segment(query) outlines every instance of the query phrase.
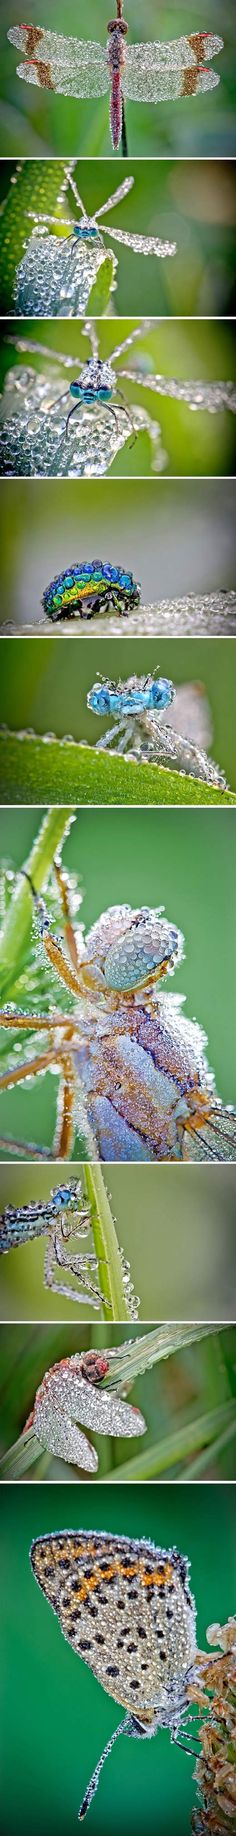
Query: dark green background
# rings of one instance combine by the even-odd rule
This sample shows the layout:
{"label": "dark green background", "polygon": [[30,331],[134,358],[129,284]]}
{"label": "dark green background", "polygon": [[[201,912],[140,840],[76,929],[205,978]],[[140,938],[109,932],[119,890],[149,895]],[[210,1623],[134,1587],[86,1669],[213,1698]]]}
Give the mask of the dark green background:
{"label": "dark green background", "polygon": [[[166,453],[165,475],[209,476],[234,474],[236,453],[235,414],[225,410],[212,413],[206,410],[193,411],[184,403],[161,398],[142,385],[120,378],[127,403],[139,405],[161,429],[161,447]],[[229,320],[176,320],[154,321],[151,331],[143,330],[140,340],[117,361],[117,381],[123,368],[140,367],[143,374],[161,374],[186,380],[225,381],[235,379],[235,331]],[[25,320],[11,320],[2,324],[2,345],[0,353],[0,381],[19,362],[27,368],[27,355],[20,356],[13,344],[16,334],[39,341],[55,352],[75,356],[75,375],[77,358],[83,362],[91,355],[88,339],[84,339],[83,321],[63,322]],[[113,477],[153,476],[149,434],[140,432],[132,446],[128,439],[110,468]],[[114,320],[97,321],[99,332],[99,354],[102,360],[109,360],[114,350],[140,324],[138,319],[122,318],[116,326]],[[69,383],[72,375],[58,366],[58,396]],[[29,352],[28,363],[40,371],[40,357],[31,357]],[[44,358],[43,369],[50,377],[50,363]],[[7,344],[8,335],[14,339],[12,347]]]}
{"label": "dark green background", "polygon": [[[68,1527],[96,1528],[135,1537],[149,1537],[165,1547],[175,1543],[190,1559],[192,1584],[198,1608],[197,1634],[200,1647],[205,1647],[206,1626],[233,1613],[235,1600],[235,1494],[233,1488],[155,1486],[110,1488],[108,1492],[84,1484],[80,1503],[72,1485],[63,1492],[61,1486],[23,1487],[15,1494],[14,1487],[3,1487],[1,1520],[3,1599],[3,1663],[4,1697],[2,1717],[3,1819],[6,1836],[12,1836],[16,1829],[28,1836],[45,1828],[57,1836],[74,1836],[80,1799],[103,1745],[119,1721],[119,1709],[103,1692],[91,1674],[62,1639],[56,1618],[36,1586],[29,1566],[29,1547],[34,1536]],[[89,1828],[99,1836],[112,1829],[117,1836],[122,1825],[132,1833],[146,1829],[153,1836],[158,1827],[159,1836],[189,1836],[191,1811],[197,1795],[192,1776],[194,1761],[170,1745],[168,1733],[159,1732],[157,1739],[136,1744],[122,1740],[110,1758],[100,1784],[99,1795],[91,1809]]]}
{"label": "dark green background", "polygon": [[[1,573],[0,620],[12,619],[20,625],[40,618],[40,603],[44,589],[51,579],[71,562],[96,556],[131,569],[135,578],[141,582],[141,604],[158,603],[161,598],[235,587],[235,539],[236,501],[235,480],[217,479],[163,479],[114,480],[50,480],[50,491],[46,481],[5,480],[0,496],[0,527]],[[79,621],[75,628],[79,638],[93,636],[93,620],[86,625]],[[117,637],[128,638],[129,625],[117,619]],[[53,636],[56,641],[60,627],[55,626]],[[72,623],[68,629],[68,636],[75,631]],[[142,633],[142,616],[140,612],[140,629]]]}
{"label": "dark green background", "polygon": [[[214,59],[213,68],[220,78],[220,84],[212,91],[187,99],[153,105],[129,102],[126,108],[129,154],[142,157],[163,155],[228,157],[235,153],[235,9],[231,0],[197,0],[183,0],[178,6],[159,0],[158,9],[154,0],[128,0],[129,43],[160,40],[171,40],[196,31],[213,31],[224,39],[224,50]],[[109,128],[109,93],[97,101],[78,101],[42,91],[21,82],[16,75],[16,66],[24,57],[5,40],[8,27],[19,22],[19,0],[2,0],[3,51],[1,87],[2,102],[0,151],[11,156],[47,154],[111,156],[111,140]],[[72,36],[85,35],[106,47],[106,31],[109,8],[106,0],[89,0],[88,14],[82,14],[75,0],[51,0],[49,17],[47,0],[26,0],[23,20]],[[114,172],[117,161],[113,155]]]}
{"label": "dark green background", "polygon": [[[177,243],[176,257],[165,259],[142,255],[118,244],[108,234],[104,235],[104,244],[107,250],[112,248],[118,262],[116,291],[111,298],[111,313],[182,315],[213,315],[233,313],[235,302],[234,241],[236,206],[234,162],[221,160],[195,161],[152,160],[146,165],[136,158],[134,171],[132,160],[125,163],[125,177],[134,177],[134,184],[129,196],[104,218],[105,225],[133,233],[154,235]],[[78,160],[74,175],[85,208],[90,215],[100,208],[124,178],[124,162],[118,158],[115,168],[112,158],[105,166],[97,158],[95,162]],[[16,161],[0,161],[0,203],[8,197],[11,179],[16,171]],[[2,286],[0,309],[3,314],[13,310],[13,300],[9,290],[3,261],[1,269]],[[60,214],[73,218],[79,215],[70,189]],[[28,223],[28,234],[32,234],[32,223]]]}
{"label": "dark green background", "polygon": [[[37,640],[18,640],[15,650],[15,667],[12,668],[12,639],[4,639],[1,651],[0,724],[4,722],[14,731],[32,726],[38,735],[53,731],[59,739],[69,733],[77,740],[86,740],[92,747],[114,724],[114,717],[99,718],[87,708],[87,694],[99,673],[117,682],[135,674],[144,676],[158,669],[160,674],[171,678],[176,686],[182,683],[199,683],[206,694],[211,712],[213,735],[209,752],[225,772],[231,790],[236,790],[236,649],[234,639],[227,641],[195,640],[156,640],[120,638],[103,640],[90,638],[78,649],[76,636],[73,643],[64,638],[55,646],[54,637]],[[30,797],[25,783],[25,801]],[[7,793],[2,785],[2,801]]]}
{"label": "dark green background", "polygon": [[[116,1224],[118,1240],[130,1262],[133,1283],[140,1300],[139,1319],[231,1319],[235,1281],[235,1198],[236,1176],[234,1167],[113,1165],[103,1170]],[[45,1289],[43,1283],[45,1243],[42,1238],[11,1251],[0,1259],[0,1317],[6,1320],[31,1319],[60,1322],[91,1319],[91,1306],[80,1308]],[[0,1165],[0,1207],[2,1212],[7,1203],[19,1204],[48,1197],[53,1186],[59,1182],[60,1171],[51,1165],[5,1165]],[[46,1131],[46,1103],[42,1100],[43,1082],[37,1081],[37,1098],[40,1118],[43,1106],[43,1123]],[[47,1080],[47,1104],[50,1096],[49,1080]],[[96,1315],[92,1327],[93,1343],[96,1324]]]}
{"label": "dark green background", "polygon": [[[165,904],[167,917],[183,930],[186,943],[186,959],[176,972],[171,989],[186,994],[186,1015],[192,1018],[194,1014],[208,1035],[208,1059],[214,1069],[218,1091],[225,1103],[236,1101],[235,1058],[235,889],[236,881],[235,832],[235,813],[233,809],[204,811],[170,810],[108,810],[95,808],[78,813],[63,851],[63,860],[67,868],[76,870],[84,893],[83,916],[86,928],[112,903],[130,902],[132,906]],[[51,1147],[53,1116],[55,1112],[55,1084],[48,1073],[33,1089],[22,1086],[1,1097],[2,1132],[12,1130]],[[0,858],[10,860],[15,867],[21,866],[40,825],[41,811],[12,809],[0,812]]]}

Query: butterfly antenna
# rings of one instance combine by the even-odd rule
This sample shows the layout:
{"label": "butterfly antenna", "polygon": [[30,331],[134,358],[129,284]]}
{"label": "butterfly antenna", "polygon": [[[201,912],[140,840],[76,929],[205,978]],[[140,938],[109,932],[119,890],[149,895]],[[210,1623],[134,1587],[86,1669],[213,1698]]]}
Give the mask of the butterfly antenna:
{"label": "butterfly antenna", "polygon": [[109,1755],[118,1737],[128,1730],[129,1722],[128,1716],[125,1716],[124,1720],[120,1723],[108,1742],[107,1743],[99,1760],[89,1783],[79,1811],[79,1820],[82,1821],[90,1807],[93,1798],[97,1790],[101,1771],[107,1758]]}

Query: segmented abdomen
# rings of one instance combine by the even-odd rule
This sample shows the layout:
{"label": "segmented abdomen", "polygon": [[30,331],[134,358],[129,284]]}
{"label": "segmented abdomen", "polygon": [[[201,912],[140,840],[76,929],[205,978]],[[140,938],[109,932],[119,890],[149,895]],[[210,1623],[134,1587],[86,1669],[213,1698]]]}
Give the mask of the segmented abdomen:
{"label": "segmented abdomen", "polygon": [[121,79],[120,71],[113,72],[111,92],[110,115],[110,121],[113,149],[117,150],[120,144],[122,129],[122,102]]}

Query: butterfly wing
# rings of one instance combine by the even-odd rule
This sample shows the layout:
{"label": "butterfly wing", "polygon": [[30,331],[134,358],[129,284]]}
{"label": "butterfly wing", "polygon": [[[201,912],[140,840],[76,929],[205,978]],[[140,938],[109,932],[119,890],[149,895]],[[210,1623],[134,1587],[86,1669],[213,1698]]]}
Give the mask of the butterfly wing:
{"label": "butterfly wing", "polygon": [[109,88],[110,80],[105,50],[98,44],[65,37],[56,33],[31,26],[19,26],[11,29],[8,34],[9,41],[25,52],[27,61],[16,68],[19,77],[40,87],[54,90],[58,93],[74,97],[83,98],[87,96],[95,97],[106,93]]}
{"label": "butterfly wing", "polygon": [[36,1579],[57,1614],[64,1636],[85,1661],[107,1693],[130,1712],[145,1720],[162,1703],[163,1694],[193,1661],[195,1646],[195,1613],[185,1574],[181,1576],[181,1559],[173,1552],[166,1553],[145,1542],[137,1543],[128,1539],[81,1531],[77,1533],[61,1533],[39,1539],[32,1545],[31,1562]]}

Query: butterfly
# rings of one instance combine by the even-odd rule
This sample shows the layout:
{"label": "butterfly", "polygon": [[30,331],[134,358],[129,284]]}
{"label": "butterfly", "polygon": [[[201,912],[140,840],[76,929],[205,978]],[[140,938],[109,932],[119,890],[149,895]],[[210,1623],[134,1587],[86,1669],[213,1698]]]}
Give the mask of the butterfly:
{"label": "butterfly", "polygon": [[177,1740],[188,1702],[188,1691],[192,1681],[196,1647],[195,1623],[196,1615],[195,1602],[189,1586],[189,1562],[176,1549],[164,1550],[145,1539],[137,1540],[91,1531],[78,1530],[47,1535],[34,1541],[30,1553],[31,1564],[36,1580],[58,1616],[62,1632],[75,1651],[81,1655],[105,1690],[125,1711],[124,1718],[107,1744],[94,1772],[81,1804],[80,1821],[85,1816],[98,1785],[101,1768],[115,1741],[122,1732],[133,1737],[152,1737],[161,1726],[169,1728],[171,1739]]}

